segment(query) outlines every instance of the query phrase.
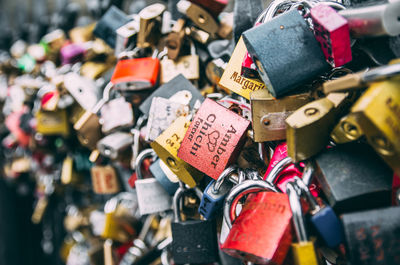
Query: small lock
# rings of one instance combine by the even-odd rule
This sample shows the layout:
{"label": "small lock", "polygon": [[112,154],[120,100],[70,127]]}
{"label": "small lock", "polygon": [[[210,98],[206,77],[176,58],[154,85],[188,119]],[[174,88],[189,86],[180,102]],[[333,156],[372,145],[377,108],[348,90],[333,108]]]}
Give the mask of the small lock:
{"label": "small lock", "polygon": [[[376,207],[381,207],[390,204],[392,173],[390,169],[379,158],[369,146],[365,144],[350,143],[337,146],[326,150],[315,157],[315,176],[320,184],[329,204],[337,212],[344,212],[360,210]],[[353,189],[355,184],[358,189]],[[340,182],[338,182],[338,176],[340,176]]]}
{"label": "small lock", "polygon": [[155,3],[144,8],[139,12],[140,22],[139,31],[137,37],[137,47],[141,48],[145,48],[156,45],[160,37],[161,23],[161,16],[167,7],[159,3]]}
{"label": "small lock", "polygon": [[60,51],[60,53],[61,61],[62,65],[69,64],[73,64],[82,61],[84,57],[85,51],[84,47],[80,44],[76,44],[72,43],[73,44],[68,44],[63,46]]}
{"label": "small lock", "polygon": [[140,19],[139,15],[133,15],[133,20],[120,27],[116,30],[117,37],[116,38],[115,55],[119,54],[130,47],[136,43],[136,38],[138,33],[140,29]]}
{"label": "small lock", "polygon": [[351,8],[339,11],[339,14],[345,18],[348,21],[351,35],[357,38],[363,37],[390,36],[395,36],[400,34],[400,24],[397,18],[400,11],[400,3],[395,1],[387,3],[381,4],[355,8]]}
{"label": "small lock", "polygon": [[346,214],[341,217],[344,227],[346,240],[347,244],[346,253],[349,260],[352,264],[358,264],[362,265],[373,264],[396,264],[400,261],[398,249],[400,248],[398,222],[391,222],[398,219],[400,215],[400,207],[389,207],[384,208]]}
{"label": "small lock", "polygon": [[80,72],[82,76],[90,79],[95,80],[101,77],[105,72],[109,70],[110,67],[107,63],[88,61],[83,64],[80,70]]}
{"label": "small lock", "polygon": [[210,219],[214,217],[218,211],[222,209],[224,201],[229,192],[233,186],[231,181],[227,181],[231,175],[236,172],[243,175],[241,178],[244,179],[244,175],[243,171],[235,166],[231,166],[226,168],[223,173],[219,176],[217,180],[213,180],[208,184],[203,193],[203,197],[201,198],[201,202],[199,208],[199,213],[206,219]]}
{"label": "small lock", "polygon": [[250,122],[234,112],[227,109],[210,99],[206,99],[200,107],[188,129],[180,147],[178,153],[178,157],[207,175],[215,179],[222,173],[224,169],[235,161],[239,153],[240,149],[245,142],[246,132],[250,124]]}
{"label": "small lock", "polygon": [[171,33],[168,34],[166,41],[168,59],[175,60],[178,58],[180,52],[183,45],[185,34],[184,27],[186,22],[182,17],[175,22],[175,24],[172,29]]}
{"label": "small lock", "polygon": [[95,27],[96,24],[95,23],[91,23],[91,24],[85,26],[77,27],[74,28],[69,31],[68,34],[69,37],[73,43],[79,43],[81,44],[90,41],[93,37],[93,31]]}
{"label": "small lock", "polygon": [[251,106],[253,123],[254,137],[253,136],[255,142],[260,142],[280,140],[284,140],[286,137],[286,126],[285,122],[286,118],[299,108],[310,102],[312,98],[309,93],[305,93],[285,96],[278,99],[273,98],[271,94],[265,89],[263,89],[250,93],[251,101]]}
{"label": "small lock", "polygon": [[[301,85],[318,75],[322,74],[329,69],[329,65],[325,61],[323,54],[308,25],[296,9],[280,15],[274,19],[244,32],[243,37],[246,46],[256,65],[262,79],[271,93],[275,97],[280,97],[286,93],[294,90]],[[303,62],[307,62],[306,66]]]}
{"label": "small lock", "polygon": [[351,114],[356,116],[359,126],[366,136],[369,143],[395,172],[400,172],[400,164],[398,163],[400,156],[400,142],[398,139],[400,128],[399,111],[400,107],[400,93],[398,87],[399,82],[393,80],[374,83],[356,102],[351,109]]}
{"label": "small lock", "polygon": [[222,87],[233,92],[238,94],[246,98],[246,99],[250,99],[250,93],[255,91],[262,90],[266,89],[265,84],[260,81],[255,79],[251,79],[244,77],[241,73],[241,58],[243,58],[247,50],[242,37],[240,38],[236,46],[221,78],[218,84]]}
{"label": "small lock", "polygon": [[198,89],[191,84],[183,75],[179,74],[168,82],[162,85],[158,88],[148,97],[143,101],[139,107],[139,109],[144,115],[148,117],[152,102],[153,98],[156,97],[169,98],[174,95],[181,91],[188,91],[187,95],[191,94],[191,98],[188,105],[189,105],[190,109],[193,109],[196,102],[198,101],[203,102],[204,98],[200,93]]}
{"label": "small lock", "polygon": [[296,190],[296,185],[292,182],[288,182],[286,193],[288,194],[290,206],[292,213],[292,217],[293,225],[296,237],[298,242],[292,244],[292,252],[294,260],[294,265],[317,265],[319,264],[317,256],[313,242],[308,239],[305,222],[303,216],[301,202]]}
{"label": "small lock", "polygon": [[144,149],[138,156],[136,160],[136,169],[137,179],[135,182],[135,184],[138,200],[140,215],[152,214],[169,210],[172,206],[172,199],[171,197],[159,182],[156,178],[151,178],[143,179],[141,171],[141,165],[144,159],[148,157],[155,157],[155,152],[151,149]]}
{"label": "small lock", "polygon": [[110,166],[104,166],[96,165],[91,168],[91,175],[92,179],[93,191],[98,194],[112,194],[116,193],[120,191],[120,188],[118,178],[116,172],[114,168]]}
{"label": "small lock", "polygon": [[83,77],[76,73],[70,72],[64,76],[64,80],[63,84],[67,91],[84,110],[89,110],[95,106],[99,99],[99,90],[94,81],[87,78]]}
{"label": "small lock", "polygon": [[[171,224],[173,242],[172,240],[171,251],[175,264],[198,263],[212,263],[218,260],[218,251],[216,227],[215,221],[211,220],[192,220],[182,221],[180,215],[179,204],[182,198],[188,191],[181,188],[179,188],[175,194],[173,202],[174,220]],[[194,192],[199,199],[202,197],[202,193],[198,188],[194,188]]]}
{"label": "small lock", "polygon": [[179,179],[169,168],[162,160],[158,159],[150,165],[149,169],[152,175],[154,176],[167,192],[170,196],[174,195],[179,186]]}
{"label": "small lock", "polygon": [[340,15],[330,6],[324,4],[320,4],[310,9],[310,12],[314,27],[314,34],[317,40],[320,44],[326,60],[334,67],[339,67],[351,61],[352,59],[349,26],[347,20]]}
{"label": "small lock", "polygon": [[58,135],[69,136],[69,125],[66,110],[47,111],[39,110],[36,114],[37,126],[36,131],[44,135]]}
{"label": "small lock", "polygon": [[107,11],[100,19],[96,24],[94,29],[93,34],[97,37],[104,40],[110,47],[115,48],[116,40],[116,30],[122,26],[129,22],[128,16],[122,11],[113,5]]}
{"label": "small lock", "polygon": [[117,159],[121,154],[122,156],[123,152],[128,150],[130,151],[129,147],[130,147],[134,140],[132,135],[128,133],[121,132],[117,132],[113,133],[106,136],[100,140],[97,144],[97,148],[102,155],[108,157],[112,159]]}
{"label": "small lock", "polygon": [[[100,123],[102,124],[102,132],[106,134],[117,129],[126,128],[132,127],[134,123],[134,119],[132,105],[126,101],[124,97],[121,97],[111,100],[105,104],[103,106],[100,111],[101,115]],[[121,113],[125,114],[121,116]]]}
{"label": "small lock", "polygon": [[[152,100],[152,104],[149,112],[149,116],[147,125],[146,140],[149,141],[153,141],[165,130],[171,125],[173,121],[177,119],[180,116],[185,116],[189,114],[189,110],[187,105],[174,101],[170,99],[166,99],[161,97],[154,97]],[[187,95],[188,97],[192,95]]]}
{"label": "small lock", "polygon": [[212,15],[204,9],[198,5],[197,5],[185,0],[182,0],[177,3],[177,7],[179,12],[186,15],[196,26],[212,35],[216,34],[218,30],[218,22],[214,19]]}
{"label": "small lock", "polygon": [[161,70],[160,77],[160,82],[163,84],[168,82],[179,74],[181,74],[189,80],[198,80],[200,76],[199,61],[199,57],[196,53],[194,44],[195,43],[191,42],[191,54],[179,57],[174,61],[165,57],[160,61],[160,66]]}
{"label": "small lock", "polygon": [[186,117],[182,116],[174,121],[169,128],[168,128],[150,144],[159,157],[171,170],[179,179],[190,187],[194,187],[202,180],[203,174],[193,167],[178,157],[178,150],[184,137],[186,132],[189,127],[190,121]]}

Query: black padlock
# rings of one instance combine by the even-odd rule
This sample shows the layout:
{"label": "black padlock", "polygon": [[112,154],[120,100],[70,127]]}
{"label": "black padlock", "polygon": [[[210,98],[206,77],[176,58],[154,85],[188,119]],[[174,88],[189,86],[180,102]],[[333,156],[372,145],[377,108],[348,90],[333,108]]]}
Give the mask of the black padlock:
{"label": "black padlock", "polygon": [[397,221],[400,220],[400,207],[389,207],[375,210],[351,213],[343,215],[342,218],[345,232],[347,252],[346,253],[351,264],[358,265],[372,265],[370,264],[395,265],[400,264],[400,223]]}
{"label": "black padlock", "polygon": [[182,74],[180,74],[174,78],[161,86],[156,90],[148,97],[144,101],[139,107],[140,111],[146,116],[147,116],[150,110],[151,104],[154,97],[169,98],[178,92],[186,90],[189,91],[192,97],[189,104],[191,110],[198,99],[202,103],[204,99],[197,88],[192,85]]}
{"label": "black padlock", "polygon": [[[193,220],[181,221],[181,218],[179,210],[179,203],[184,194],[191,190],[185,190],[179,187],[174,196],[174,210],[175,220],[171,224],[173,242],[172,240],[172,255],[176,264],[196,263],[194,264],[212,263],[218,261],[218,251],[216,227],[215,219],[213,220]],[[194,190],[199,199],[202,197],[202,193],[198,188],[194,188]]]}
{"label": "black padlock", "polygon": [[115,48],[116,40],[117,35],[116,30],[130,21],[130,20],[126,14],[115,6],[111,6],[107,11],[100,19],[97,23],[93,33],[97,37],[103,39],[110,47]]}
{"label": "black padlock", "polygon": [[343,212],[354,211],[379,207],[389,206],[391,198],[391,187],[393,174],[389,167],[382,161],[369,145],[354,143],[340,145],[330,148],[318,155],[315,159],[316,178],[321,185],[321,187],[326,196],[329,203],[336,211]]}
{"label": "black padlock", "polygon": [[329,69],[329,65],[326,61],[322,51],[311,30],[306,22],[297,10],[292,10],[280,15],[265,23],[244,32],[243,38],[249,53],[254,61],[262,79],[273,96],[278,97],[297,88],[311,79],[323,73]]}

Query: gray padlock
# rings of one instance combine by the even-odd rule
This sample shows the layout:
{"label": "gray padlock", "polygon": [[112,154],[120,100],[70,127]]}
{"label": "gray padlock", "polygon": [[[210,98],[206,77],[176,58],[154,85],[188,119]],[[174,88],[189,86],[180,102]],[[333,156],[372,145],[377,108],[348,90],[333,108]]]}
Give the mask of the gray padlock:
{"label": "gray padlock", "polygon": [[106,134],[117,129],[132,127],[134,123],[134,119],[132,105],[126,101],[124,97],[119,97],[109,101],[100,109],[101,117],[100,122],[102,125],[102,132]]}
{"label": "gray padlock", "polygon": [[293,10],[286,13],[282,14],[263,24],[246,31],[243,34],[243,38],[249,53],[254,61],[262,79],[271,93],[274,97],[280,97],[286,93],[291,91],[315,77],[329,70],[329,66],[326,62],[322,51],[311,30],[306,22],[297,10]]}
{"label": "gray padlock", "polygon": [[100,140],[97,144],[97,148],[102,155],[108,157],[112,159],[116,159],[121,152],[125,151],[132,144],[134,140],[133,136],[131,134],[123,132],[116,132],[114,133],[106,136]]}

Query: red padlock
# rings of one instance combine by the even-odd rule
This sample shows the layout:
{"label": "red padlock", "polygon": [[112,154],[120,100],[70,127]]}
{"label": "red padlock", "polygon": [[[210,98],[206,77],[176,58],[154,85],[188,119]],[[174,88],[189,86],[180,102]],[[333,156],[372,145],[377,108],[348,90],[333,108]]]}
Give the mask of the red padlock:
{"label": "red padlock", "polygon": [[237,158],[242,146],[245,142],[246,132],[250,124],[250,122],[239,115],[210,99],[206,99],[201,106],[190,125],[185,135],[181,145],[178,151],[178,157],[207,175],[215,179],[219,177],[225,168],[233,163]]}
{"label": "red padlock", "polygon": [[[292,240],[292,214],[287,194],[281,193],[277,193],[275,188],[267,182],[260,180],[246,180],[232,189],[225,201],[224,218],[231,229],[221,248],[225,252],[230,255],[244,260],[259,264],[282,264],[290,248]],[[240,198],[252,192],[258,192],[248,196],[239,216],[234,220],[236,204]]]}
{"label": "red padlock", "polygon": [[319,4],[312,8],[310,12],[314,27],[314,33],[317,40],[320,44],[326,59],[333,67],[339,67],[351,61],[352,59],[350,36],[348,21],[338,13],[331,7],[323,4]]}
{"label": "red padlock", "polygon": [[392,205],[396,205],[396,206],[400,205],[400,176],[398,176],[395,172],[393,176],[392,189]]}
{"label": "red padlock", "polygon": [[158,58],[148,57],[143,58],[139,58],[127,59],[119,60],[115,68],[111,81],[115,86],[116,89],[125,90],[138,90],[147,89],[153,87],[156,83],[158,79],[159,74],[160,62]]}

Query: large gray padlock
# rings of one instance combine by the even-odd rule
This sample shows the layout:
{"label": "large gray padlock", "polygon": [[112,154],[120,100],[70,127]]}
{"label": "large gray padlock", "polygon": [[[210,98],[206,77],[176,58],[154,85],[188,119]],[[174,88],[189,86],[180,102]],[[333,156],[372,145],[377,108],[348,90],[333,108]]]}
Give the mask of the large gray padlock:
{"label": "large gray padlock", "polygon": [[153,149],[144,149],[138,156],[136,160],[136,169],[137,179],[135,183],[138,200],[139,211],[141,215],[151,214],[165,211],[171,209],[172,203],[172,199],[171,197],[158,181],[157,179],[151,178],[143,179],[141,171],[141,165],[145,158],[151,157],[155,157],[156,155]]}

